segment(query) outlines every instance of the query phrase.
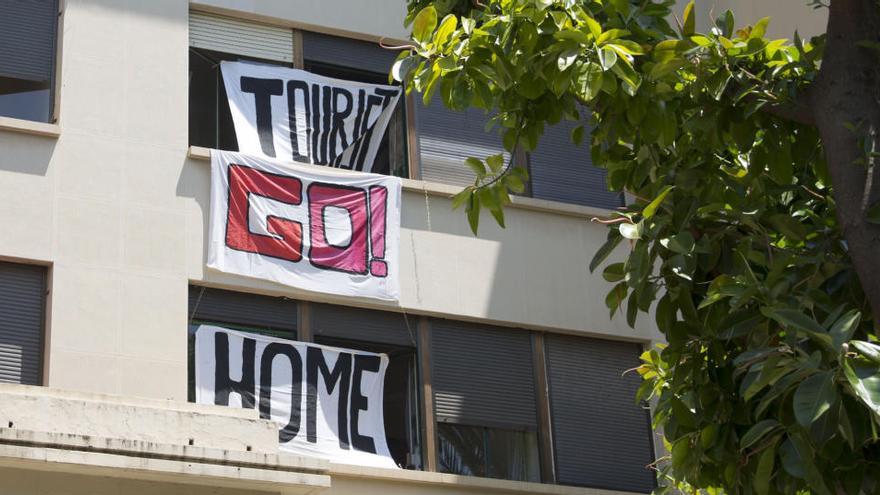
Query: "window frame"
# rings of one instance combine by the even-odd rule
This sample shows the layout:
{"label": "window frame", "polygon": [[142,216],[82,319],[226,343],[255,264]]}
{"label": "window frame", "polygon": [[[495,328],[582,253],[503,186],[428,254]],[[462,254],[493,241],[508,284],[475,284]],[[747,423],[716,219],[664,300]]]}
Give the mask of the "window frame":
{"label": "window frame", "polygon": [[[389,163],[389,176],[395,176],[407,179],[420,179],[420,158],[417,145],[418,137],[415,127],[415,114],[412,108],[415,102],[411,94],[407,95],[405,90],[398,103],[403,107],[395,116],[386,131],[389,141],[389,154],[398,147],[404,163],[405,173],[397,176],[394,172],[394,163]],[[381,42],[380,37],[366,36],[358,36],[353,33],[332,29],[319,30],[293,22],[287,22],[281,23],[276,20],[264,19],[255,20],[249,16],[240,16],[231,15],[227,12],[221,12],[203,8],[190,8],[188,16],[195,12],[232,18],[241,21],[288,29],[292,32],[293,45],[292,49],[293,60],[289,67],[304,70],[307,63],[304,46],[304,32],[308,32],[341,38],[346,40],[376,43]],[[403,131],[399,133],[400,139],[395,139],[388,134],[396,120],[402,120]],[[187,103],[188,121],[191,125],[190,113],[189,82]],[[244,58],[255,58],[240,54],[227,53],[231,55]],[[188,44],[188,53],[192,53],[192,49],[203,50]],[[192,144],[191,138],[188,134],[188,146],[201,146]],[[355,71],[360,69],[339,66],[344,69]],[[215,108],[214,114],[219,118],[219,109]],[[282,62],[275,61],[271,63],[282,64]]]}
{"label": "window frame", "polygon": [[59,130],[61,101],[60,94],[61,86],[59,82],[62,71],[62,65],[64,22],[67,4],[67,0],[55,0],[55,28],[53,48],[53,59],[48,84],[48,102],[49,110],[47,114],[47,120],[34,120],[0,115],[0,129],[19,131],[32,134],[56,137],[60,134]]}

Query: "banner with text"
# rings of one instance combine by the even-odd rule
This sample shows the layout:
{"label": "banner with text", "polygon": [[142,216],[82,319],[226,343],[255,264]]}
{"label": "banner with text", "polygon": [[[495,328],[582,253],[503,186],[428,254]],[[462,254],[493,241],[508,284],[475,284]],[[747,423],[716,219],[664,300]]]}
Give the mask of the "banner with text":
{"label": "banner with text", "polygon": [[221,68],[240,152],[269,157],[368,172],[372,170],[376,154],[401,93],[398,87],[362,83],[324,77],[301,70],[255,63],[222,61]]}
{"label": "banner with text", "polygon": [[261,418],[274,420],[279,426],[279,450],[294,454],[320,457],[335,462],[389,468],[397,467],[390,454],[385,437],[383,409],[384,377],[389,362],[386,355],[299,342],[234,331],[214,326],[202,325],[195,332],[195,379],[196,399],[197,403],[257,409]]}
{"label": "banner with text", "polygon": [[207,267],[229,273],[269,280],[300,289],[341,295],[367,297],[397,301],[399,297],[399,255],[401,182],[399,178],[372,174],[359,174],[258,158],[238,153],[212,150],[210,238]]}

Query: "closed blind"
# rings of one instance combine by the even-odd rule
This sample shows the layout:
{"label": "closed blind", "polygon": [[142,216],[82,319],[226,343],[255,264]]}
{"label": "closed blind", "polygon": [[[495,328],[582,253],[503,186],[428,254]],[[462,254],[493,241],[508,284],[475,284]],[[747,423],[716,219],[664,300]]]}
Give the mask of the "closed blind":
{"label": "closed blind", "polygon": [[428,106],[418,103],[416,110],[416,116],[422,180],[461,186],[473,185],[475,174],[463,163],[467,157],[483,158],[503,152],[506,162],[509,156],[504,150],[501,138],[497,131],[497,127],[487,132],[485,127],[490,118],[482,109],[470,108],[461,112],[456,112],[446,108],[439,97],[434,97]]}
{"label": "closed blind", "polygon": [[292,63],[294,59],[293,52],[293,33],[291,29],[245,21],[225,16],[195,11],[191,11],[189,16],[190,46],[197,48],[281,62]]}
{"label": "closed blind", "polygon": [[553,335],[546,338],[547,363],[555,460],[557,478],[560,483],[643,493],[651,492],[654,487],[654,472],[646,466],[654,460],[648,411],[636,404],[635,395],[641,380],[636,372],[623,375],[624,371],[638,366],[640,349],[638,344]]}
{"label": "closed blind", "polygon": [[313,335],[318,336],[329,337],[366,342],[387,344],[410,347],[415,347],[415,328],[409,328],[407,318],[401,313],[378,311],[324,304],[311,304],[311,320]]}
{"label": "closed blind", "polygon": [[0,262],[0,382],[36,385],[41,384],[43,340],[43,325],[45,310],[45,290],[46,268],[37,266]]}
{"label": "closed blind", "polygon": [[189,319],[215,323],[291,332],[290,338],[296,338],[298,315],[297,302],[286,298],[267,296],[195,286],[189,286]]}
{"label": "closed blind", "polygon": [[[536,198],[609,209],[614,209],[623,205],[621,194],[609,191],[606,182],[606,170],[593,166],[588,143],[577,147],[571,140],[571,132],[579,123],[571,121],[563,121],[551,127],[547,127],[535,151],[530,154],[530,168],[532,196]],[[585,131],[585,136],[589,136],[589,127]]]}
{"label": "closed blind", "polygon": [[378,43],[350,39],[307,31],[303,31],[303,58],[308,61],[316,62],[374,73],[387,77],[397,57],[399,52],[382,48]]}
{"label": "closed blind", "polygon": [[531,337],[528,332],[435,319],[431,323],[431,343],[432,385],[434,393],[435,413],[438,421],[477,426],[497,427],[521,430],[532,430],[536,428],[536,401],[531,346]]}
{"label": "closed blind", "polygon": [[40,82],[51,81],[54,68],[58,9],[57,0],[0,0],[0,77],[5,77]]}

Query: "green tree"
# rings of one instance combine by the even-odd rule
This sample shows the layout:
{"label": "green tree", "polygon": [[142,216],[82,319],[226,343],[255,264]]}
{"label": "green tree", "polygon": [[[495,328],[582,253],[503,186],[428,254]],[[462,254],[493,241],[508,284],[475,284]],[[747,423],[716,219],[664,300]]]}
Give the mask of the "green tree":
{"label": "green tree", "polygon": [[[643,354],[641,399],[654,398],[653,422],[662,429],[670,454],[660,461],[661,492],[686,486],[712,493],[880,493],[880,349],[875,315],[880,314],[880,68],[880,5],[876,0],[830,0],[828,33],[806,42],[795,33],[793,42],[766,38],[767,18],[737,30],[732,12],[721,14],[708,32],[697,32],[692,2],[677,18],[670,11],[673,0],[410,0],[407,9],[414,47],[400,56],[392,74],[428,100],[436,94],[455,111],[472,105],[491,111],[507,150],[535,148],[545,127],[564,119],[592,123],[591,152],[595,163],[608,171],[608,186],[635,199],[608,220],[608,240],[590,264],[594,271],[622,241],[629,245],[626,261],[605,265],[602,276],[613,285],[605,300],[612,314],[621,310],[632,325],[640,312],[652,313],[668,345]],[[453,199],[455,206],[464,206],[474,232],[483,208],[502,225],[509,192],[521,192],[526,172],[498,156],[468,158],[477,180]],[[582,125],[571,134],[576,144],[585,138]]]}

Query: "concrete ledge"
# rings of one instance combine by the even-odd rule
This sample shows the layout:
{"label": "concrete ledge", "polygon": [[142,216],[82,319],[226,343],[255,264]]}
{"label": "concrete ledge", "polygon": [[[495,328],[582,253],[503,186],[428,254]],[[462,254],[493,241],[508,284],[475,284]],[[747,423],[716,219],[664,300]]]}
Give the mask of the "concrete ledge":
{"label": "concrete ledge", "polygon": [[[512,196],[510,207],[563,215],[587,219],[609,217],[610,210],[520,196]],[[461,191],[462,187],[439,183],[403,178],[402,187],[404,191],[420,193],[432,196],[450,198]],[[194,160],[210,160],[210,149],[202,147],[190,146],[187,155]],[[338,172],[358,173],[342,169],[333,169]]]}
{"label": "concrete ledge", "polygon": [[0,445],[0,467],[106,477],[120,479],[129,479],[238,489],[286,494],[312,494],[330,487],[330,477],[326,475],[281,471],[153,458],[136,457],[107,453],[75,451],[34,446]]}
{"label": "concrete ledge", "polygon": [[0,388],[0,427],[60,434],[107,438],[123,438],[133,441],[177,445],[188,445],[233,451],[277,453],[277,425],[271,421],[258,418],[257,411],[156,400],[116,397],[107,395],[73,392],[50,388],[3,384]]}
{"label": "concrete ledge", "polygon": [[432,488],[444,492],[454,491],[483,492],[519,494],[568,495],[641,495],[630,492],[626,492],[549,484],[505,480],[420,471],[385,469],[330,463],[330,473],[335,481],[341,478],[352,478],[364,481],[373,480],[379,482],[392,482],[421,485],[417,488],[419,494],[428,494]]}
{"label": "concrete ledge", "polygon": [[0,116],[0,130],[18,132],[29,134],[58,138],[61,132],[59,124],[39,122]]}

